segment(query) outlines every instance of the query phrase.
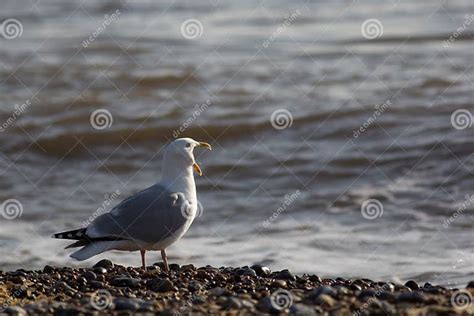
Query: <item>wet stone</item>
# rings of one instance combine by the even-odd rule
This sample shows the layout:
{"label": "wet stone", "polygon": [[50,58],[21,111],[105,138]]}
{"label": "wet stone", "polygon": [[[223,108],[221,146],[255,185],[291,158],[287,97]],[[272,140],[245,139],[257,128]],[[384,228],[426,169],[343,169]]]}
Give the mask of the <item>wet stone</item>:
{"label": "wet stone", "polygon": [[293,304],[290,308],[289,313],[290,315],[307,316],[316,316],[317,314],[314,308],[301,304]]}
{"label": "wet stone", "polygon": [[356,291],[360,291],[362,290],[361,286],[354,283],[351,283],[353,284],[349,284],[351,285],[349,286],[351,290]]}
{"label": "wet stone", "polygon": [[276,273],[274,277],[275,279],[286,280],[294,280],[297,278],[287,269],[285,269],[281,271]]}
{"label": "wet stone", "polygon": [[202,284],[197,281],[191,281],[188,287],[188,288],[191,292],[195,292],[200,290],[203,287]]}
{"label": "wet stone", "polygon": [[340,295],[348,295],[350,291],[349,290],[347,287],[343,286],[338,286],[337,288],[336,286],[337,292],[337,294]]}
{"label": "wet stone", "polygon": [[111,285],[119,287],[128,287],[132,288],[139,287],[139,285],[141,281],[141,279],[125,277],[123,276],[112,278]]}
{"label": "wet stone", "polygon": [[94,280],[98,279],[97,278],[97,275],[92,271],[89,270],[85,272],[82,275],[85,279],[89,281]]}
{"label": "wet stone", "polygon": [[322,281],[321,277],[320,277],[316,275],[310,275],[309,277],[309,281],[318,283],[322,283]]}
{"label": "wet stone", "polygon": [[363,300],[368,297],[372,297],[376,296],[377,292],[373,289],[368,288],[370,289],[365,289],[359,292],[358,298],[359,300]]}
{"label": "wet stone", "polygon": [[175,263],[171,264],[169,264],[169,269],[172,271],[179,271],[180,269],[180,265]]}
{"label": "wet stone", "polygon": [[336,302],[331,296],[325,294],[321,294],[316,298],[315,303],[325,308],[330,308],[334,306]]}
{"label": "wet stone", "polygon": [[152,291],[159,292],[164,292],[175,291],[176,289],[173,284],[169,279],[155,279],[148,282],[147,281],[147,285]]}
{"label": "wet stone", "polygon": [[261,299],[260,299],[257,304],[257,310],[259,310],[261,312],[266,313],[273,314],[281,312],[281,310],[276,308],[275,309],[275,304],[272,304],[272,299],[269,297],[265,297]]}
{"label": "wet stone", "polygon": [[91,281],[88,282],[88,283],[90,287],[96,289],[100,289],[104,288],[104,284],[102,282],[93,280]]}
{"label": "wet stone", "polygon": [[180,272],[190,272],[195,270],[195,266],[193,264],[189,264],[187,265],[183,265],[180,270],[182,271]]}
{"label": "wet stone", "polygon": [[407,287],[414,291],[420,289],[419,284],[412,280],[410,280],[406,282],[405,285]]}
{"label": "wet stone", "polygon": [[396,296],[392,293],[387,291],[382,291],[384,292],[380,292],[377,297],[381,300],[391,301],[391,302],[396,300]]}
{"label": "wet stone", "polygon": [[283,280],[276,280],[272,282],[271,285],[272,288],[286,288],[287,286],[287,282]]}
{"label": "wet stone", "polygon": [[265,266],[260,265],[256,264],[258,265],[252,265],[250,268],[254,270],[258,276],[262,277],[266,277],[270,275],[271,273],[271,269]]}
{"label": "wet stone", "polygon": [[235,297],[228,297],[223,306],[225,310],[226,309],[240,309],[242,305],[241,300]]}
{"label": "wet stone", "polygon": [[425,297],[419,292],[401,292],[397,298],[398,301],[403,302],[417,303],[421,303],[425,301]]}
{"label": "wet stone", "polygon": [[223,295],[227,293],[227,290],[223,289],[225,288],[219,287],[214,287],[216,288],[212,288],[209,292],[213,295],[218,297]]}
{"label": "wet stone", "polygon": [[4,311],[5,313],[9,315],[22,316],[26,316],[27,314],[27,312],[22,307],[16,306],[8,306]]}
{"label": "wet stone", "polygon": [[106,269],[109,270],[114,268],[114,265],[110,260],[104,259],[102,260],[101,260],[94,265],[93,268],[97,267],[101,267]]}
{"label": "wet stone", "polygon": [[95,274],[99,274],[100,275],[105,274],[107,273],[107,269],[103,267],[95,267],[94,266],[93,271]]}
{"label": "wet stone", "polygon": [[337,292],[333,287],[329,286],[320,286],[309,293],[307,294],[307,298],[311,300],[313,300],[317,298],[321,295],[326,295],[334,297],[337,295]]}
{"label": "wet stone", "polygon": [[257,273],[253,269],[246,267],[244,268],[239,269],[236,271],[236,275],[243,276],[251,276],[256,277],[257,275]]}
{"label": "wet stone", "polygon": [[114,299],[114,302],[115,310],[120,310],[135,311],[139,309],[143,301],[139,299],[133,298],[123,297],[119,297]]}

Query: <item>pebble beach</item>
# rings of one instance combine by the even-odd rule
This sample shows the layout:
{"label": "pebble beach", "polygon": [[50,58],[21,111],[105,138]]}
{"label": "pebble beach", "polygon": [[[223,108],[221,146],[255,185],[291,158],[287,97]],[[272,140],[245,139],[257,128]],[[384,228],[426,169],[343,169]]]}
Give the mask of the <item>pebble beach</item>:
{"label": "pebble beach", "polygon": [[473,315],[472,296],[474,292],[474,282],[469,282],[465,288],[448,288],[428,283],[421,285],[411,279],[404,284],[366,279],[324,278],[317,275],[294,275],[290,270],[273,271],[268,267],[260,265],[237,267],[219,267],[170,264],[170,272],[165,272],[160,262],[145,269],[116,265],[105,259],[98,262],[91,268],[75,268],[46,266],[41,270],[19,270],[0,273],[0,298],[2,315],[35,315],[39,314],[72,315],[128,314],[139,313],[147,314],[162,313],[166,315],[213,314],[235,315],[240,314],[343,315]]}

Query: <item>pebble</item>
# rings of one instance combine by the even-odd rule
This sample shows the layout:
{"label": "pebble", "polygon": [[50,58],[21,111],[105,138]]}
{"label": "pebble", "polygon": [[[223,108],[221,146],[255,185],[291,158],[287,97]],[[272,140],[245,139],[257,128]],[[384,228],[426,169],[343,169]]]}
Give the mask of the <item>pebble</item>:
{"label": "pebble", "polygon": [[271,285],[272,288],[287,288],[287,282],[283,280],[276,280],[272,282]]}
{"label": "pebble", "polygon": [[139,285],[141,281],[141,279],[125,277],[123,276],[118,276],[120,277],[116,277],[111,280],[111,285],[119,287],[127,287],[134,288],[139,287]]}
{"label": "pebble", "polygon": [[98,279],[97,278],[97,275],[92,271],[89,270],[85,272],[82,275],[85,279],[89,281],[94,280]]}
{"label": "pebble", "polygon": [[257,309],[260,311],[264,313],[273,314],[280,313],[281,311],[281,309],[274,308],[276,304],[273,303],[272,305],[272,300],[271,298],[267,296],[259,300],[257,304]]}
{"label": "pebble", "polygon": [[142,302],[143,301],[135,298],[121,297],[117,297],[119,298],[115,298],[113,302],[115,307],[115,310],[125,310],[134,311],[138,310]]}
{"label": "pebble", "polygon": [[236,271],[236,275],[243,276],[249,276],[256,277],[257,275],[256,271],[250,268],[246,267],[245,268],[241,268]]}
{"label": "pebble", "polygon": [[285,269],[281,271],[276,273],[274,277],[275,279],[288,280],[294,280],[297,278],[287,269]]}
{"label": "pebble", "polygon": [[102,282],[93,280],[88,282],[89,286],[95,289],[100,289],[104,288],[104,284]]}
{"label": "pebble", "polygon": [[307,298],[311,300],[317,299],[320,295],[326,295],[334,297],[337,295],[337,292],[333,287],[329,286],[321,286],[313,290],[309,293],[307,294]]}
{"label": "pebble", "polygon": [[164,292],[175,291],[176,289],[174,286],[173,282],[168,279],[156,279],[147,283],[151,290],[157,292]]}
{"label": "pebble", "polygon": [[315,303],[325,308],[331,308],[335,305],[336,301],[330,296],[325,294],[321,294],[316,298]]}
{"label": "pebble", "polygon": [[410,280],[406,282],[405,285],[407,287],[414,291],[418,290],[420,289],[419,284],[412,280]]}
{"label": "pebble", "polygon": [[235,297],[228,297],[223,306],[224,309],[240,309],[242,305],[242,304],[241,300]]}
{"label": "pebble", "polygon": [[[342,278],[332,279],[311,275],[294,276],[288,269],[271,273],[266,267],[255,265],[237,268],[229,267],[216,268],[208,266],[197,268],[193,264],[175,265],[169,273],[165,273],[157,266],[151,266],[146,269],[113,265],[110,261],[101,261],[93,268],[77,268],[46,267],[39,271],[28,271],[20,269],[13,272],[0,272],[0,296],[11,305],[4,310],[14,315],[13,309],[18,310],[20,315],[73,315],[116,314],[120,315],[147,314],[171,314],[195,315],[208,314],[216,315],[224,313],[230,315],[249,314],[256,315],[263,314],[318,315],[339,316],[364,315],[360,310],[365,305],[365,314],[370,315],[448,315],[452,314],[451,297],[455,289],[448,289],[437,285],[425,284],[421,289],[415,290],[413,284],[404,285],[387,282],[377,282],[362,278],[354,281]],[[279,309],[271,304],[277,290],[291,291],[292,303]],[[106,310],[100,311],[94,310],[91,305],[91,295],[99,295],[106,300],[110,300],[111,304]],[[474,281],[466,287],[472,291]],[[21,303],[21,307],[12,306]]]}
{"label": "pebble", "polygon": [[193,264],[189,264],[187,265],[183,265],[181,268],[181,272],[190,272],[195,270],[195,266]]}
{"label": "pebble", "polygon": [[114,268],[114,265],[110,260],[104,259],[102,260],[101,260],[94,265],[93,268],[97,267],[101,267],[109,270]]}
{"label": "pebble", "polygon": [[188,288],[191,292],[195,292],[200,290],[203,287],[200,282],[196,281],[191,281],[189,284]]}
{"label": "pebble", "polygon": [[169,264],[169,269],[172,271],[179,271],[180,269],[180,265],[175,263],[171,264]]}
{"label": "pebble", "polygon": [[18,316],[25,316],[28,314],[22,307],[16,306],[8,306],[4,311],[6,314]]}
{"label": "pebble", "polygon": [[268,267],[256,264],[249,267],[252,269],[256,272],[257,276],[262,277],[267,277],[271,275],[271,269]]}
{"label": "pebble", "polygon": [[211,294],[218,297],[223,295],[227,293],[227,290],[221,287],[216,287],[209,290],[210,294]]}
{"label": "pebble", "polygon": [[107,273],[107,269],[103,267],[95,267],[94,266],[93,271],[95,274],[99,274],[100,275],[105,274]]}
{"label": "pebble", "polygon": [[358,298],[359,300],[363,300],[368,297],[372,297],[376,296],[377,292],[373,289],[369,288],[370,289],[365,289],[359,292]]}
{"label": "pebble", "polygon": [[49,274],[53,272],[54,272],[54,268],[52,266],[48,265],[47,265],[43,268],[43,272]]}
{"label": "pebble", "polygon": [[421,303],[425,301],[425,297],[419,292],[403,292],[398,295],[397,300],[401,302]]}
{"label": "pebble", "polygon": [[301,304],[292,304],[292,307],[291,305],[289,313],[290,315],[305,316],[315,316],[317,315],[316,310],[308,306]]}

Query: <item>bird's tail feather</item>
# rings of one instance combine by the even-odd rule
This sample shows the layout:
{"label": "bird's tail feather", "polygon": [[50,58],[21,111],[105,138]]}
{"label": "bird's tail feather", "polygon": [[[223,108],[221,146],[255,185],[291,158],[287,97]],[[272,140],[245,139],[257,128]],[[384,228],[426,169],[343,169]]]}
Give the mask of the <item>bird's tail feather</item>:
{"label": "bird's tail feather", "polygon": [[116,242],[112,241],[98,241],[100,242],[95,242],[91,243],[80,249],[71,254],[70,257],[71,257],[79,261],[82,261],[106,251],[113,249],[114,243]]}

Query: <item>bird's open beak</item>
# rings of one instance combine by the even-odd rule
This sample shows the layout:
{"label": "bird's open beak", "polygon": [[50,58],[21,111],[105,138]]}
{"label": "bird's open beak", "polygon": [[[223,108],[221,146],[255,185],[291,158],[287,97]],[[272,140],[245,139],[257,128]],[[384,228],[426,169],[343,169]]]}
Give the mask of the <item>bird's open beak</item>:
{"label": "bird's open beak", "polygon": [[194,161],[193,166],[194,170],[200,175],[198,176],[202,176],[203,174],[201,169],[199,165],[195,162]]}
{"label": "bird's open beak", "polygon": [[[212,150],[212,148],[210,144],[205,142],[200,142],[195,146],[198,147],[204,147],[210,150]],[[194,161],[193,166],[194,170],[201,176],[203,175],[202,171],[199,165],[195,162]]]}
{"label": "bird's open beak", "polygon": [[198,147],[204,147],[210,150],[212,150],[212,148],[210,144],[205,142],[200,142],[195,146]]}

